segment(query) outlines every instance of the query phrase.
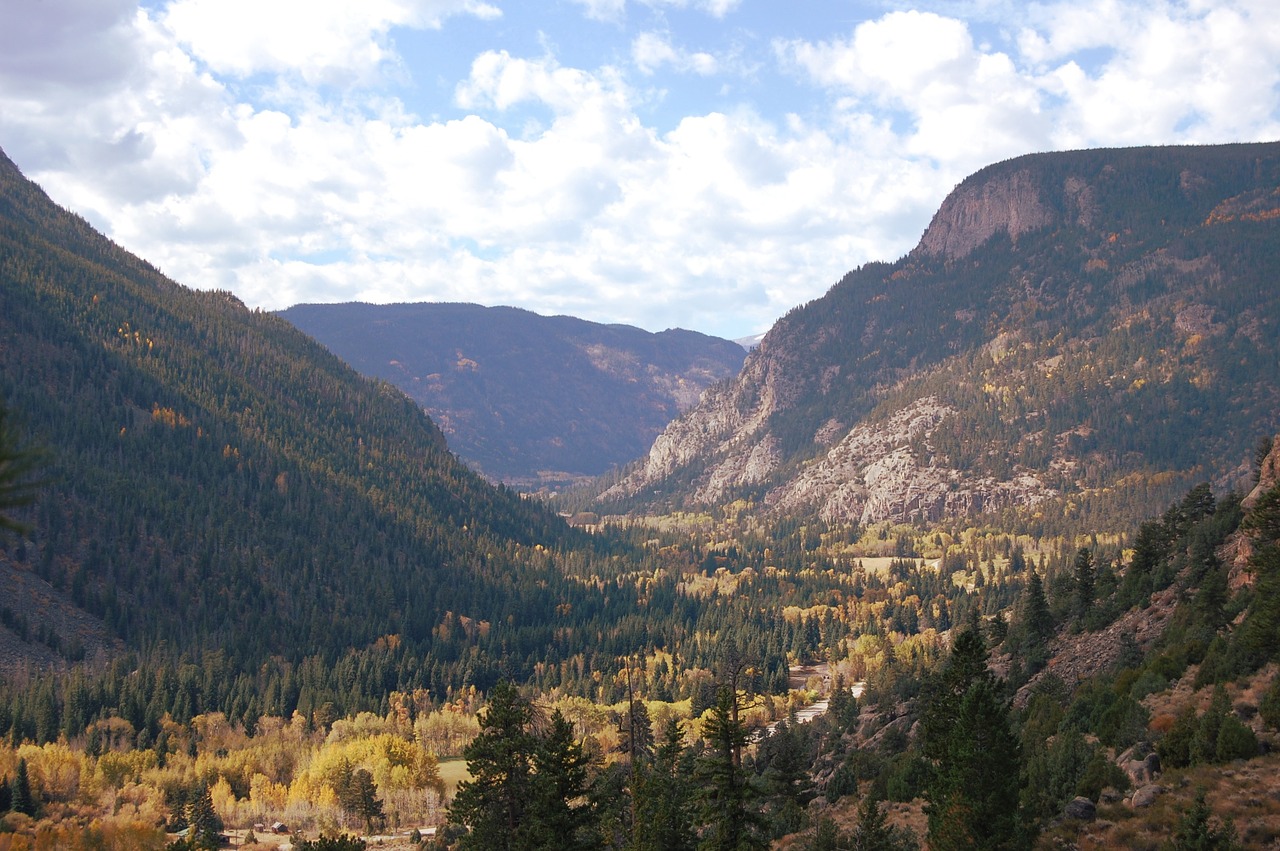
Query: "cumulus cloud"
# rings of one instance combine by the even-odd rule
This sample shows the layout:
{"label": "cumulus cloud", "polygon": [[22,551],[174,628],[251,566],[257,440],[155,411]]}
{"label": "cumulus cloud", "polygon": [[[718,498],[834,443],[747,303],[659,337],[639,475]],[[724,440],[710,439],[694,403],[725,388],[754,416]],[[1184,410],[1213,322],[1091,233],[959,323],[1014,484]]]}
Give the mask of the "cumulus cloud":
{"label": "cumulus cloud", "polygon": [[[423,81],[396,50],[397,32],[495,20],[498,7],[474,0],[387,0],[365,5],[315,0],[299,11],[292,0],[174,0],[153,13],[122,0],[43,0],[0,32],[0,144],[52,195],[185,284],[232,289],[250,304],[275,309],[301,301],[461,300],[511,304],[658,329],[675,325],[740,336],[821,292],[859,262],[897,257],[913,245],[944,194],[967,173],[993,160],[1036,150],[1084,145],[1246,140],[1280,136],[1280,18],[1264,0],[1148,4],[1113,0],[1010,6],[998,33],[955,15],[960,3],[884,14],[820,39],[779,39],[767,56],[716,58],[701,29],[677,29],[680,8],[714,28],[738,3],[712,0],[640,0],[646,25],[628,31],[624,0],[578,0],[587,15],[618,22],[618,37],[589,63],[488,45],[467,53],[464,73]],[[711,89],[690,74],[743,82],[748,64],[753,85],[791,87],[786,96],[756,99],[750,86],[695,107],[680,84]],[[385,72],[394,66],[444,93],[423,118]],[[654,117],[673,100],[686,112]]]}
{"label": "cumulus cloud", "polygon": [[895,12],[857,26],[850,37],[816,42],[797,40],[775,42],[779,59],[810,80],[843,95],[844,108],[868,114],[895,109],[907,126],[900,136],[911,152],[942,162],[958,159],[971,164],[1028,151],[1067,147],[1183,141],[1229,141],[1262,138],[1276,134],[1278,64],[1274,61],[1280,42],[1275,11],[1258,2],[1137,4],[1111,0],[1034,5],[1007,51],[975,43],[968,23],[931,12]]}
{"label": "cumulus cloud", "polygon": [[714,56],[705,52],[691,52],[675,48],[666,34],[654,32],[643,32],[633,40],[631,48],[632,61],[641,72],[647,75],[651,75],[663,67],[669,67],[682,72],[692,72],[702,76],[710,76],[717,73],[720,64]]}
{"label": "cumulus cloud", "polygon": [[490,19],[501,16],[499,8],[479,0],[383,0],[353,3],[346,0],[176,0],[167,7],[161,19],[181,43],[189,47],[193,55],[219,73],[245,78],[257,73],[293,72],[312,83],[369,82],[396,54],[386,39],[392,27],[439,29],[448,16],[467,15]]}

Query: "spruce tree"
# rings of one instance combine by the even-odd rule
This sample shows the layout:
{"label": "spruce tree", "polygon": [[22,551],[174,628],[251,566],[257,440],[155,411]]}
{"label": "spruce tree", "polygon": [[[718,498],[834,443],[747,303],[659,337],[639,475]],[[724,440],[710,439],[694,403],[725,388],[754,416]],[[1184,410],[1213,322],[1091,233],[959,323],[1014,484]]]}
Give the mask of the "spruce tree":
{"label": "spruce tree", "polygon": [[918,846],[911,832],[889,825],[881,803],[869,794],[860,804],[858,821],[845,847],[851,851],[914,851]]}
{"label": "spruce tree", "polygon": [[1229,820],[1214,826],[1211,821],[1212,813],[1207,803],[1205,790],[1200,787],[1191,808],[1186,811],[1180,820],[1170,846],[1173,851],[1237,851],[1242,847],[1238,841],[1234,826]]}
{"label": "spruce tree", "polygon": [[340,801],[345,811],[359,818],[364,824],[367,832],[372,832],[375,824],[379,824],[384,820],[383,803],[377,796],[376,787],[372,775],[367,769],[361,768],[354,770],[351,774],[349,783],[340,796]]}
{"label": "spruce tree", "polygon": [[496,851],[533,848],[527,824],[528,809],[533,796],[533,754],[536,742],[530,731],[534,714],[532,705],[520,695],[515,685],[503,680],[492,689],[480,734],[463,750],[472,779],[460,783],[450,810],[451,819],[468,827],[469,831],[460,841],[460,848]]}
{"label": "spruce tree", "polygon": [[943,753],[928,789],[926,810],[929,824],[929,847],[934,851],[959,851],[963,849],[989,849],[993,851],[1007,851],[1029,847],[1028,836],[1021,823],[1019,807],[1020,787],[1020,759],[1018,743],[1010,728],[1008,710],[992,678],[976,679],[964,695],[954,726],[942,747]]}
{"label": "spruce tree", "polygon": [[12,532],[23,532],[28,527],[14,518],[13,511],[28,505],[33,501],[38,483],[31,478],[40,460],[40,454],[24,444],[9,417],[9,413],[2,399],[0,399],[0,529]]}
{"label": "spruce tree", "polygon": [[193,791],[188,801],[186,809],[187,824],[189,829],[188,846],[193,849],[217,849],[220,845],[219,835],[223,826],[213,806],[209,787],[203,781]]}
{"label": "spruce tree", "polygon": [[735,700],[728,687],[722,687],[711,716],[704,725],[704,735],[710,745],[707,751],[699,760],[695,769],[703,830],[699,851],[746,851],[765,848],[769,845],[762,835],[763,820],[753,806],[755,795],[744,772],[737,763],[736,756],[748,741],[745,729],[735,716],[734,708]]}
{"label": "spruce tree", "polygon": [[552,715],[547,733],[538,741],[534,752],[535,790],[527,818],[536,847],[568,851],[592,847],[591,834],[593,811],[586,801],[588,774],[588,760],[580,743],[574,739],[572,726],[557,708]]}
{"label": "spruce tree", "polygon": [[1081,547],[1074,558],[1073,569],[1075,592],[1075,607],[1077,618],[1082,622],[1093,605],[1095,592],[1095,569],[1093,556],[1089,549]]}
{"label": "spruce tree", "polygon": [[964,629],[956,635],[950,654],[938,673],[928,678],[923,684],[920,701],[924,708],[920,722],[921,745],[924,757],[936,761],[946,755],[958,716],[961,702],[973,683],[993,678],[987,667],[987,650],[977,622],[975,612]]}
{"label": "spruce tree", "polygon": [[691,803],[691,786],[680,762],[685,752],[679,721],[673,717],[669,719],[651,764],[638,766],[633,783],[633,794],[636,806],[635,817],[631,840],[626,847],[631,851],[693,851],[696,844]]}
{"label": "spruce tree", "polygon": [[15,775],[10,785],[10,807],[12,811],[22,813],[34,817],[37,809],[30,783],[26,758],[20,758],[17,765]]}

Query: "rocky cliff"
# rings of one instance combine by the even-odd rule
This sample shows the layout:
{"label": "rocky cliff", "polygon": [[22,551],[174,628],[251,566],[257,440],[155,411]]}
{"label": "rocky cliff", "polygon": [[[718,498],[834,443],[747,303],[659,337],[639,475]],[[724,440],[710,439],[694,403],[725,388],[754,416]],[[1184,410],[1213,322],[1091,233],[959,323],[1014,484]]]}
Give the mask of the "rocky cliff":
{"label": "rocky cliff", "polygon": [[600,497],[604,508],[710,505],[745,496],[767,513],[815,512],[831,522],[933,519],[1032,507],[1058,516],[1133,499],[1160,505],[1197,480],[1208,478],[1220,487],[1241,486],[1257,436],[1280,427],[1280,301],[1274,287],[1280,267],[1280,143],[1210,147],[1104,150],[1032,155],[988,167],[963,181],[942,204],[916,249],[893,264],[871,264],[850,273],[825,295],[779,319],[731,383],[716,388],[659,436],[646,456]]}

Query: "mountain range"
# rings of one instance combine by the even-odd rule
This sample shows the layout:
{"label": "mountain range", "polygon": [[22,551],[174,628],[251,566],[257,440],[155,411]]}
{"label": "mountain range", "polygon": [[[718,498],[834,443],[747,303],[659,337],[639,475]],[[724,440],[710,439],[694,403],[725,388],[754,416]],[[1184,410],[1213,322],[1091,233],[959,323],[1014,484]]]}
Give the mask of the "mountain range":
{"label": "mountain range", "polygon": [[722,505],[742,498],[756,514],[816,516],[837,524],[1011,515],[1036,528],[1124,528],[1201,480],[1221,491],[1244,487],[1257,441],[1280,424],[1280,143],[1202,147],[1095,150],[1031,155],[992,165],[967,179],[946,198],[915,250],[894,263],[872,263],[851,272],[822,297],[792,310],[771,329],[735,379],[714,388],[659,436],[646,457],[600,489],[600,511],[654,511]]}
{"label": "mountain range", "polygon": [[604,325],[566,316],[547,317],[516,308],[434,303],[377,305],[357,304],[299,304],[280,313],[363,374],[393,383],[422,406],[445,433],[451,449],[490,478],[526,490],[561,486],[603,473],[642,455],[673,417],[693,406],[707,386],[735,375],[747,354],[739,344],[686,330],[670,329],[656,334],[625,325]]}

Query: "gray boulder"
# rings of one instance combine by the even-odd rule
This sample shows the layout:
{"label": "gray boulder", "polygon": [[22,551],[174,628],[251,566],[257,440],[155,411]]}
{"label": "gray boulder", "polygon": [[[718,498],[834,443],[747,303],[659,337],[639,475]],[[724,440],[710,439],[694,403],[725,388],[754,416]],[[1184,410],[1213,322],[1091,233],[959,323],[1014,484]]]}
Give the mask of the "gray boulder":
{"label": "gray boulder", "polygon": [[1149,807],[1154,804],[1155,800],[1164,790],[1158,785],[1154,784],[1150,784],[1141,787],[1133,794],[1130,800],[1130,806],[1136,809]]}
{"label": "gray boulder", "polygon": [[1093,801],[1086,797],[1081,796],[1077,796],[1066,805],[1063,814],[1065,818],[1086,821],[1093,821],[1096,817],[1096,806]]}

